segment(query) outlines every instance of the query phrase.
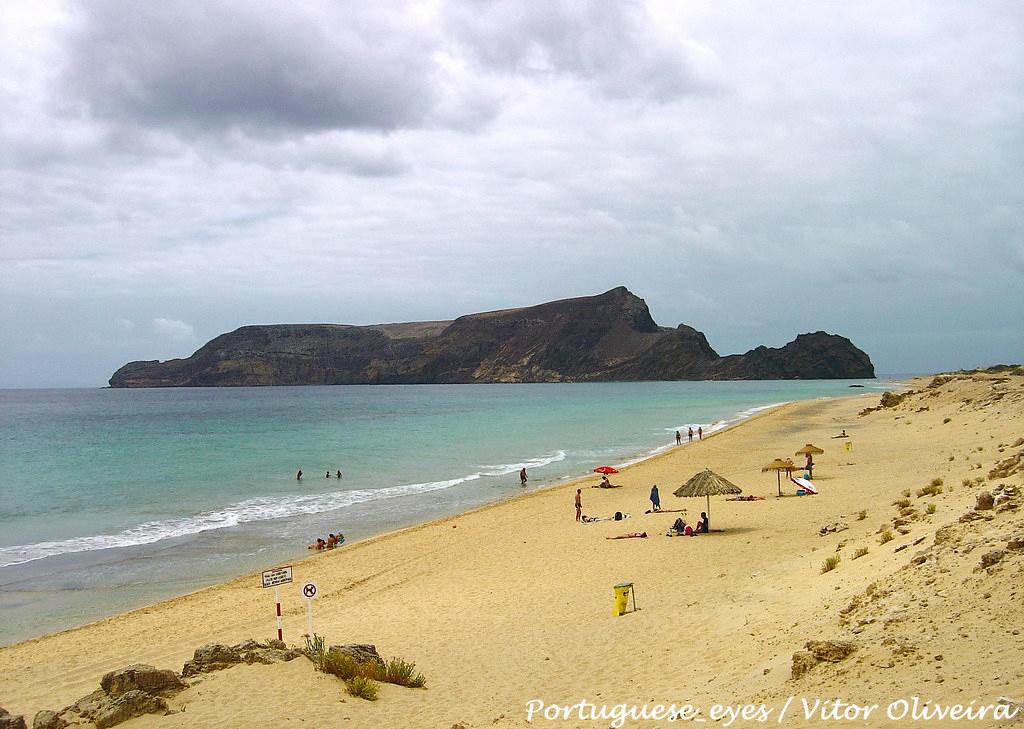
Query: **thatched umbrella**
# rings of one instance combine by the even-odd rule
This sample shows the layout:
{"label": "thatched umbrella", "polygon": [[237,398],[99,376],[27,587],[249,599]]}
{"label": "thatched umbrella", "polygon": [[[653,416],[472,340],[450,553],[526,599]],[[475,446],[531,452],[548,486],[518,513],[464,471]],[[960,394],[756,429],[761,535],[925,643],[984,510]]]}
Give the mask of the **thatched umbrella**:
{"label": "thatched umbrella", "polygon": [[778,458],[761,468],[762,472],[772,471],[773,469],[777,474],[778,496],[782,497],[781,486],[781,472],[786,471],[790,474],[796,465],[792,463],[793,462]]}
{"label": "thatched umbrella", "polygon": [[809,458],[808,465],[809,471],[813,464],[813,460],[809,456],[823,454],[824,450],[809,443],[794,453],[797,455],[804,455]]}
{"label": "thatched umbrella", "polygon": [[706,469],[690,478],[687,482],[673,493],[678,497],[694,497],[705,496],[707,500],[708,529],[710,532],[710,495],[729,494],[737,494],[742,493],[741,489],[731,482],[708,469]]}

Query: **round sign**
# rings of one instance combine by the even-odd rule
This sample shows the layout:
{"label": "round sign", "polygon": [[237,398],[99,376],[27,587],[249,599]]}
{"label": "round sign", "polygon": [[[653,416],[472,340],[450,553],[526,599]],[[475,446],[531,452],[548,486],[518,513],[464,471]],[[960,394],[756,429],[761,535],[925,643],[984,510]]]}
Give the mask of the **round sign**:
{"label": "round sign", "polygon": [[304,599],[311,600],[317,596],[318,592],[318,587],[315,582],[310,581],[304,583],[301,588],[301,594]]}

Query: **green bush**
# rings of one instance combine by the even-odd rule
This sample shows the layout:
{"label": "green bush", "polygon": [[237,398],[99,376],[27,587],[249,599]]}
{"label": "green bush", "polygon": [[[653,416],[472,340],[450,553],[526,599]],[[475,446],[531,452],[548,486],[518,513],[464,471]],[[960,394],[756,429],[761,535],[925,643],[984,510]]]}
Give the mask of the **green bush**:
{"label": "green bush", "polygon": [[322,671],[323,662],[325,657],[325,642],[323,637],[318,635],[305,635],[305,648],[302,650],[309,660],[313,663],[315,668]]}
{"label": "green bush", "polygon": [[367,670],[367,664],[360,663],[350,656],[336,652],[329,652],[324,657],[319,670],[346,680],[359,676],[366,676],[371,672]]}
{"label": "green bush", "polygon": [[415,664],[400,658],[393,658],[385,662],[383,666],[375,665],[372,678],[382,682],[390,683],[407,687],[418,688],[425,686],[425,677],[415,670]]}
{"label": "green bush", "polygon": [[373,680],[364,676],[357,675],[345,680],[347,690],[350,695],[370,701],[375,701],[378,697],[378,684]]}

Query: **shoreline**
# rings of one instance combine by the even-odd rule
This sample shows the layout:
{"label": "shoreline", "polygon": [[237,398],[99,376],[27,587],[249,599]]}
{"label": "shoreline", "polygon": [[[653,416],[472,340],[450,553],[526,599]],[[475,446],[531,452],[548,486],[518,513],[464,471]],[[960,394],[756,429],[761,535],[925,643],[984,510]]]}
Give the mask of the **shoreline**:
{"label": "shoreline", "polygon": [[[8,601],[13,608],[6,646],[91,624],[129,611],[149,608],[158,603],[193,593],[258,571],[269,565],[301,560],[310,555],[304,549],[296,550],[279,540],[268,544],[271,561],[247,559],[243,553],[223,564],[226,569],[213,567],[208,573],[198,570],[181,572],[182,579],[158,578],[147,583],[143,575],[140,582],[123,582],[115,576],[112,588],[118,590],[113,600],[100,594],[85,579],[108,559],[129,560],[126,565],[160,557],[162,542],[128,547],[124,557],[116,557],[117,552],[89,550],[57,556],[58,562],[39,568],[31,567],[32,560],[13,565],[8,581],[12,589]],[[349,536],[349,548],[368,538],[377,538],[393,531],[406,529],[467,513],[464,497],[457,496],[451,504],[432,507],[414,504],[404,518],[375,518],[361,505],[356,512],[325,512],[328,516],[340,513],[350,528],[343,529]],[[701,413],[708,438],[785,404],[768,400],[768,404],[725,403],[717,412]],[[679,447],[671,442],[671,427],[663,426],[666,421],[662,412],[649,429],[651,440],[607,462],[628,468],[673,451]],[[563,475],[556,474],[542,486],[528,487],[525,495],[518,488],[497,494],[480,495],[491,500],[470,506],[469,511],[489,505],[498,504],[541,490],[588,478],[591,474],[571,471]],[[71,570],[79,570],[68,584],[81,584],[84,589],[64,588],[60,581],[66,563]],[[192,538],[205,539],[208,546],[215,543],[209,540],[225,539],[237,540],[238,536],[218,536],[220,530],[196,534]],[[256,539],[269,528],[258,523],[241,525],[243,536],[247,531]],[[209,550],[185,544],[185,552],[178,552],[188,561],[190,552],[200,555]],[[38,617],[32,617],[20,604],[30,606],[36,604],[42,609]],[[299,527],[300,537],[319,534],[318,527],[306,530]],[[43,576],[33,588],[32,569],[40,569]],[[845,391],[829,397],[854,397],[864,392]],[[48,609],[43,600],[54,600],[53,607]],[[43,598],[44,591],[52,590],[52,597]],[[296,532],[295,527],[286,525],[284,529]],[[812,392],[811,401],[822,398]],[[169,566],[164,572],[169,575],[174,568]],[[308,540],[299,542],[304,547]]]}
{"label": "shoreline", "polygon": [[[319,559],[337,557],[344,552],[352,552],[365,545],[369,545],[423,529],[446,525],[457,519],[481,513],[519,501],[538,497],[555,490],[578,488],[579,483],[597,478],[594,474],[586,474],[543,485],[524,493],[512,493],[501,496],[496,500],[459,512],[379,533],[329,551],[302,555],[294,559],[267,564],[264,569],[287,565],[296,566]],[[113,613],[95,620],[1,645],[0,649],[13,648],[100,625],[119,618],[137,613],[145,613],[159,607],[222,587],[249,580],[258,581],[262,571],[251,571],[235,575],[190,591],[164,598],[130,609]],[[732,431],[756,419],[781,411],[785,408],[816,401],[862,397],[866,393],[858,393],[847,396],[821,397],[803,401],[791,401],[764,406],[730,421],[723,427],[705,434],[704,440]],[[622,474],[628,469],[672,455],[676,449],[696,445],[699,441],[695,440],[691,443],[684,442],[620,464]]]}

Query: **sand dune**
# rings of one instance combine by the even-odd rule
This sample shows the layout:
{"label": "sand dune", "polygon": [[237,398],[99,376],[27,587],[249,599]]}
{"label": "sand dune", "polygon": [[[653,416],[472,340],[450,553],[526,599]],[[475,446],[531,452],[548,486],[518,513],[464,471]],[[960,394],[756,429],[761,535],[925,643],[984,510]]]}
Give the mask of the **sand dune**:
{"label": "sand dune", "polygon": [[[426,690],[384,686],[376,703],[349,697],[338,679],[315,672],[306,659],[270,666],[241,666],[205,676],[169,702],[179,713],[133,719],[126,727],[262,726],[449,727],[526,726],[528,701],[550,704],[698,704],[706,713],[713,704],[765,703],[773,724],[789,696],[797,697],[783,725],[812,726],[798,711],[800,698],[879,704],[869,726],[942,726],[946,723],[887,719],[885,706],[915,696],[941,703],[992,704],[1002,695],[1024,701],[1024,638],[1021,633],[1024,550],[1006,550],[1007,541],[1024,537],[1023,512],[1004,507],[962,524],[978,493],[1004,484],[1024,490],[1024,469],[989,479],[988,473],[1024,449],[1024,378],[977,375],[929,386],[926,379],[899,403],[858,416],[880,402],[877,394],[783,406],[721,433],[631,467],[615,478],[624,489],[591,489],[592,478],[309,558],[295,565],[295,579],[319,582],[315,629],[331,643],[374,642],[383,655],[411,659],[428,679]],[[272,598],[253,575],[91,625],[0,649],[0,705],[30,719],[39,709],[59,709],[96,688],[103,672],[137,661],[178,670],[199,644],[271,638],[275,633]],[[644,514],[651,483],[658,483],[666,508],[687,508],[690,521],[704,509],[704,499],[677,499],[670,495],[687,477],[707,466],[765,500],[745,503],[712,499],[712,527],[724,531],[689,539],[663,536],[677,514]],[[824,448],[814,471],[819,497],[776,496],[776,476],[759,468],[776,456],[789,456],[807,441]],[[857,650],[844,661],[818,664],[798,679],[791,678],[792,657],[811,639],[852,640]],[[306,619],[295,585],[285,589],[285,640],[301,645]],[[612,585],[633,581],[640,611],[612,617]],[[574,523],[573,493],[582,485],[585,514],[632,513],[626,522]],[[531,726],[607,727],[611,721],[535,719]],[[913,507],[901,534],[893,525],[906,490]],[[833,553],[841,557],[837,569],[822,575],[821,564]],[[942,479],[942,493],[917,496],[933,479]],[[982,570],[981,557],[1000,549],[1003,559]],[[648,539],[605,540],[631,531],[647,531]],[[851,435],[852,452],[831,436],[843,429]],[[625,726],[667,726],[665,721],[627,721]],[[820,527],[840,523],[847,528],[821,536]],[[895,539],[878,543],[883,523]],[[731,726],[764,726],[739,720]]]}

